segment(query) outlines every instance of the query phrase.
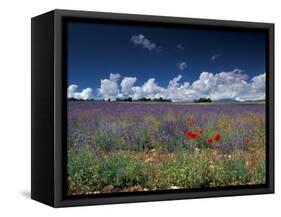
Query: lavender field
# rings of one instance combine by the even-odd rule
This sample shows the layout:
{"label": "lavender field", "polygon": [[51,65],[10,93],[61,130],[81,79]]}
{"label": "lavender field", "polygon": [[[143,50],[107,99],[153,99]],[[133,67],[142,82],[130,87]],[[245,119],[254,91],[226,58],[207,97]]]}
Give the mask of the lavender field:
{"label": "lavender field", "polygon": [[94,194],[114,192],[149,191],[168,189],[228,186],[261,184],[265,183],[265,104],[217,104],[213,103],[205,104],[163,103],[115,102],[68,101],[68,195]]}

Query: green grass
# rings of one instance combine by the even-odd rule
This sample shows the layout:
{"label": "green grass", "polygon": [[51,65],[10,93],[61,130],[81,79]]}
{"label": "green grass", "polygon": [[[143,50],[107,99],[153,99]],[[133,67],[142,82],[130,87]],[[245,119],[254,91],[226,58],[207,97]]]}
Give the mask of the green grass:
{"label": "green grass", "polygon": [[68,174],[69,194],[84,194],[105,192],[106,186],[112,186],[111,190],[126,191],[134,190],[134,186],[141,186],[139,190],[147,189],[154,190],[168,189],[173,187],[182,188],[190,188],[209,187],[239,185],[256,184],[264,183],[265,171],[265,162],[263,158],[252,157],[253,164],[249,166],[247,160],[247,156],[243,153],[238,152],[231,155],[222,155],[211,149],[196,150],[192,153],[177,152],[172,154],[168,152],[161,153],[159,150],[152,153],[144,153],[128,151],[120,151],[112,152],[100,155],[98,159],[96,155],[90,148],[78,149],[73,149],[68,152]]}

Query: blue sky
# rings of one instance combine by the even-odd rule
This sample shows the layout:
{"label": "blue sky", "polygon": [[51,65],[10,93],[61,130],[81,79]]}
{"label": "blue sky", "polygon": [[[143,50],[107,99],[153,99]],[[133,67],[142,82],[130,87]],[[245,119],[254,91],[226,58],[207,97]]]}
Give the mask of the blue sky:
{"label": "blue sky", "polygon": [[69,22],[67,27],[68,41],[68,62],[68,85],[74,84],[78,86],[75,91],[81,91],[86,88],[91,88],[93,97],[105,97],[98,92],[101,87],[101,80],[109,78],[110,74],[119,74],[119,83],[126,77],[133,77],[137,78],[133,85],[140,87],[151,78],[155,78],[155,83],[161,87],[166,88],[171,80],[181,74],[181,86],[185,82],[193,83],[198,80],[203,71],[215,74],[223,72],[232,72],[237,69],[236,73],[246,75],[242,78],[250,84],[252,78],[263,74],[266,70],[265,56],[266,54],[266,35],[262,32],[238,32],[192,29],[123,25],[99,24],[89,23]]}

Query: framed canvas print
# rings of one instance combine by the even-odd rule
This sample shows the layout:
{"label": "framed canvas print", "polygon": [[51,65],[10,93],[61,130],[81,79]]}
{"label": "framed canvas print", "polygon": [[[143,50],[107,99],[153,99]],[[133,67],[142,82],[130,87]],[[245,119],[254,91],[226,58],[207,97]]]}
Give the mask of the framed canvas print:
{"label": "framed canvas print", "polygon": [[32,198],[36,200],[55,207],[196,198],[274,193],[274,25],[266,23],[243,22],[151,16],[60,10],[55,10],[32,19]]}

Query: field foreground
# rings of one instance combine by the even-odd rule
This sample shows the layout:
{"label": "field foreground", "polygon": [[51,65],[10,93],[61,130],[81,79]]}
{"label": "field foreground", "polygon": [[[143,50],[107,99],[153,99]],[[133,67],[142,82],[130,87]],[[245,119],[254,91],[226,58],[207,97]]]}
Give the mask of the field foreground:
{"label": "field foreground", "polygon": [[218,104],[201,105],[166,103],[144,103],[68,102],[68,194],[73,195],[116,192],[141,191],[168,189],[209,187],[260,184],[265,183],[265,104],[230,105]]}

